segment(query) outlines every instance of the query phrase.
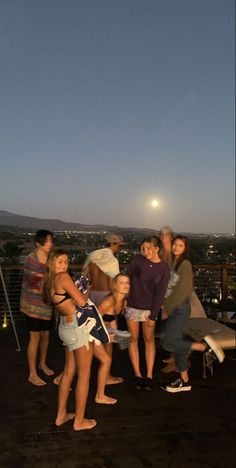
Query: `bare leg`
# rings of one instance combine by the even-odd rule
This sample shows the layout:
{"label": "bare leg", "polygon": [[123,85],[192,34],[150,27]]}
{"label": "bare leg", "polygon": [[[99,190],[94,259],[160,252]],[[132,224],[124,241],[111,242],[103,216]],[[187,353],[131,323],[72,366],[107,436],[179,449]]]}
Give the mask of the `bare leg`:
{"label": "bare leg", "polygon": [[64,370],[53,379],[53,383],[56,385],[60,385],[61,380],[64,372]]}
{"label": "bare leg", "polygon": [[167,358],[162,360],[162,362],[169,364],[174,362],[175,360],[174,361],[174,357],[172,354]]}
{"label": "bare leg", "polygon": [[128,329],[131,334],[131,340],[129,348],[129,354],[133,369],[136,377],[142,377],[140,372],[139,355],[138,343],[139,335],[139,322],[134,321],[130,320],[127,320],[127,323]]}
{"label": "bare leg", "polygon": [[197,342],[193,342],[195,343],[192,343],[191,348],[192,351],[197,351],[204,352],[207,348],[207,347],[206,343]]}
{"label": "bare leg", "polygon": [[155,340],[154,333],[156,321],[149,320],[147,321],[142,323],[143,334],[145,343],[145,353],[147,372],[147,377],[152,379],[153,375],[153,369],[155,358],[156,351],[155,344]]}
{"label": "bare leg", "polygon": [[[178,370],[176,366],[174,358],[169,358],[172,359],[168,361],[167,365],[163,368],[162,367],[161,372],[165,373],[165,374],[169,373],[173,371],[176,371],[177,373]],[[167,362],[166,360],[165,362]]]}
{"label": "bare leg", "polygon": [[66,346],[65,351],[65,366],[63,372],[59,375],[61,375],[61,379],[59,384],[58,395],[58,407],[57,416],[55,422],[56,425],[59,426],[75,417],[75,413],[67,413],[67,402],[69,394],[72,381],[74,377],[76,368],[75,365],[75,361],[73,352],[69,352],[68,348]]}
{"label": "bare leg", "polygon": [[[111,375],[109,371],[109,374],[107,378],[106,385],[118,384],[123,382],[125,380],[121,377],[116,377]],[[109,343],[105,345],[107,351],[112,361],[113,347],[113,343]]]}
{"label": "bare leg", "polygon": [[124,379],[121,377],[113,376],[110,374],[109,373],[106,383],[106,385],[112,385],[122,383],[124,382]]}
{"label": "bare leg", "polygon": [[39,366],[42,371],[47,375],[50,376],[54,374],[53,370],[49,369],[47,365],[46,364],[46,360],[49,343],[49,331],[41,331],[40,334],[40,364]]}
{"label": "bare leg", "polygon": [[[191,351],[198,351],[203,352],[207,349],[207,345],[205,343],[197,342],[193,342],[191,346]],[[181,371],[180,374],[182,379],[186,384],[189,380],[188,369],[184,370],[186,371]]]}
{"label": "bare leg", "polygon": [[92,429],[96,425],[96,421],[93,419],[85,419],[84,416],[86,406],[89,387],[90,372],[92,359],[93,355],[93,345],[89,344],[88,350],[85,345],[81,348],[75,350],[74,353],[75,360],[78,377],[75,394],[76,406],[76,412],[73,429],[76,431],[88,429]]}
{"label": "bare leg", "polygon": [[188,370],[186,370],[181,372],[180,373],[181,377],[184,382],[187,383],[189,381]]}
{"label": "bare leg", "polygon": [[[162,367],[161,372],[165,373],[166,374],[172,372],[172,371],[179,372],[175,363],[175,360],[173,355],[170,356],[170,357],[165,360],[162,361],[168,364],[163,368]],[[191,367],[191,363],[190,359],[187,359],[187,363],[188,369]]]}
{"label": "bare leg", "polygon": [[29,331],[30,335],[27,351],[27,355],[29,370],[29,374],[28,381],[34,385],[39,386],[47,385],[46,384],[46,382],[39,377],[36,369],[37,355],[40,339],[40,332]]}
{"label": "bare leg", "polygon": [[98,371],[97,386],[97,391],[95,399],[96,403],[109,404],[114,404],[118,401],[116,399],[109,397],[105,394],[105,387],[109,373],[111,365],[111,358],[106,349],[104,345],[102,343],[99,345],[94,345],[94,355],[100,362],[100,363]]}

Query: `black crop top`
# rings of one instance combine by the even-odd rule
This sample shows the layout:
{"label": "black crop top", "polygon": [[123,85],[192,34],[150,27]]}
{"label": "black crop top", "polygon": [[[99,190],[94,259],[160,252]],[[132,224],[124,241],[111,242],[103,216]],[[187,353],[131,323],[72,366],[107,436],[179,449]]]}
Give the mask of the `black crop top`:
{"label": "black crop top", "polygon": [[63,296],[63,297],[59,302],[55,303],[54,304],[54,305],[58,305],[61,304],[67,300],[72,298],[71,297],[67,292],[63,293],[59,293],[55,292],[53,296],[53,297],[56,296]]}

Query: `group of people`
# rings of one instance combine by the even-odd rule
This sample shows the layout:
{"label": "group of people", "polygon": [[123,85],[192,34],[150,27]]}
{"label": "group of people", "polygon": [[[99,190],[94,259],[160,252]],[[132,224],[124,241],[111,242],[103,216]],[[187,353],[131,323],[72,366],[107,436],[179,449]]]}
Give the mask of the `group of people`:
{"label": "group of people", "polygon": [[[161,341],[162,348],[169,352],[167,362],[173,364],[180,377],[163,388],[167,391],[173,393],[192,390],[188,372],[188,356],[193,351],[212,353],[221,363],[225,357],[223,351],[209,335],[205,336],[202,342],[193,342],[184,337],[184,329],[191,315],[191,299],[194,292],[192,266],[187,258],[188,242],[187,238],[181,235],[173,236],[172,230],[166,227],[160,231],[160,237],[152,236],[142,239],[140,253],[132,258],[124,272],[120,272],[119,263],[116,257],[124,242],[119,234],[108,234],[106,247],[91,252],[85,261],[81,277],[74,280],[68,272],[69,260],[67,252],[61,249],[53,249],[53,233],[46,230],[38,231],[35,236],[35,250],[26,258],[24,274],[22,283],[21,310],[25,315],[29,332],[29,341],[27,351],[29,374],[28,381],[34,385],[42,386],[47,383],[37,374],[37,358],[39,350],[39,368],[47,375],[53,375],[53,371],[47,366],[46,359],[49,341],[49,331],[52,325],[52,310],[59,316],[58,334],[65,347],[65,363],[63,371],[53,381],[58,384],[58,408],[55,424],[60,425],[72,419],[75,431],[94,428],[96,420],[84,418],[89,388],[91,364],[94,356],[99,362],[95,400],[99,404],[116,404],[117,400],[105,394],[106,385],[122,383],[123,377],[111,376],[111,368],[113,343],[127,347],[134,373],[134,389],[153,390],[153,371],[156,351],[155,340],[155,328],[158,317],[165,322],[164,331]],[[145,346],[146,376],[141,373],[139,346],[140,322]],[[67,402],[72,382],[76,375],[75,402],[75,413],[67,413]],[[122,312],[126,320],[127,331],[119,331],[118,318]]]}

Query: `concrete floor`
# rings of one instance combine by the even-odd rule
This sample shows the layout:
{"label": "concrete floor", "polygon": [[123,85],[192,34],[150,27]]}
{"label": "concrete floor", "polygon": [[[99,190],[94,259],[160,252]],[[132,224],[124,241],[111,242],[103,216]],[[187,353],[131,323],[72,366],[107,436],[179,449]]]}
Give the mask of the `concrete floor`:
{"label": "concrete floor", "polygon": [[[47,378],[47,387],[35,387],[27,382],[26,350],[27,336],[22,320],[16,323],[22,351],[17,353],[12,326],[0,331],[1,355],[1,372],[0,395],[1,399],[0,434],[0,467],[53,468],[150,468],[184,467],[189,468],[231,468],[235,467],[235,364],[233,351],[228,351],[226,360],[222,365],[214,363],[214,376],[202,380],[201,371],[201,355],[196,353],[191,356],[192,366],[191,370],[192,392],[172,395],[160,389],[163,379],[171,380],[176,374],[165,376],[160,372],[162,352],[158,346],[155,373],[155,386],[152,392],[135,392],[132,388],[132,374],[127,351],[116,351],[114,355],[113,374],[124,376],[125,380],[123,384],[107,387],[107,393],[119,399],[116,406],[97,405],[94,401],[96,374],[96,362],[93,367],[90,392],[87,408],[87,416],[97,418],[98,426],[91,431],[73,432],[71,421],[58,429],[53,424],[57,403],[57,388],[52,382],[52,378]],[[63,366],[63,347],[53,332],[52,334],[48,363],[58,373]],[[74,395],[72,388],[68,407],[73,411]]]}

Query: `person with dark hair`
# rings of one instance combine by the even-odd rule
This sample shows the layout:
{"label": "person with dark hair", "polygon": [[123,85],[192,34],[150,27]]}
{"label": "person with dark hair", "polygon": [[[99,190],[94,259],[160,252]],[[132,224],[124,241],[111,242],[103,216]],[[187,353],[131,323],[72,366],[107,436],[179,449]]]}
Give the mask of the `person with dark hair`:
{"label": "person with dark hair", "polygon": [[27,355],[29,370],[29,374],[28,381],[34,385],[39,386],[45,385],[47,383],[39,377],[37,370],[37,360],[38,348],[40,352],[39,367],[46,375],[51,376],[54,372],[46,365],[46,360],[49,343],[49,333],[52,323],[52,307],[44,303],[42,298],[43,282],[47,269],[46,265],[49,254],[53,246],[53,233],[47,230],[40,230],[36,232],[34,239],[35,248],[33,252],[29,254],[25,260],[20,304],[20,310],[25,314],[27,327],[29,331],[29,341],[27,349]]}
{"label": "person with dark hair", "polygon": [[[171,269],[172,257],[172,240],[174,236],[174,234],[172,228],[168,226],[163,226],[160,230],[159,237],[160,235],[161,245],[159,253],[159,258],[160,256],[161,260],[168,264],[168,265]],[[168,373],[176,369],[175,361],[173,356],[170,353],[166,352],[166,356],[164,357],[163,362],[167,365],[160,370],[164,373]]]}
{"label": "person with dark hair", "polygon": [[83,273],[90,276],[90,281],[91,287],[90,294],[90,298],[97,307],[103,298],[110,294],[112,287],[112,279],[120,272],[119,267],[119,263],[116,256],[120,251],[124,241],[122,235],[109,233],[106,237],[106,245],[105,247],[91,252],[86,259],[83,268]]}
{"label": "person with dark hair", "polygon": [[162,320],[167,320],[162,339],[161,344],[164,349],[172,353],[178,370],[180,373],[180,378],[167,385],[164,389],[170,393],[174,393],[191,390],[191,385],[188,373],[188,367],[187,358],[191,351],[195,351],[206,352],[217,358],[222,363],[224,359],[224,353],[211,336],[207,335],[203,338],[203,342],[192,342],[184,336],[184,330],[190,317],[191,309],[190,302],[193,291],[193,276],[191,263],[187,258],[188,242],[187,237],[180,235],[176,235],[172,241],[172,253],[173,257],[171,275],[163,306]]}
{"label": "person with dark hair", "polygon": [[[154,334],[156,321],[160,313],[169,279],[170,273],[169,266],[159,258],[160,241],[158,237],[154,236],[143,239],[141,245],[141,254],[136,255],[129,264],[127,269],[127,273],[130,277],[131,290],[128,299],[128,304],[126,308],[126,316],[128,329],[131,334],[131,342],[129,348],[129,353],[135,376],[134,387],[138,390],[142,389],[151,390],[153,386],[153,370],[155,358],[155,339]],[[146,373],[146,378],[142,378],[139,359],[139,346],[138,346],[140,322],[142,322],[142,329],[145,345]]]}

